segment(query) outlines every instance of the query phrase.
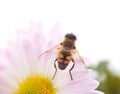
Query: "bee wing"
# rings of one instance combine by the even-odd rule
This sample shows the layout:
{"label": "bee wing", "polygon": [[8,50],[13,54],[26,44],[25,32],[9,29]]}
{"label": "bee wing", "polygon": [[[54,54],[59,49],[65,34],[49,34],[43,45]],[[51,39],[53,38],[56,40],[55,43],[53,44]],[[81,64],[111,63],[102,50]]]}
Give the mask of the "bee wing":
{"label": "bee wing", "polygon": [[[50,49],[48,49],[48,50],[41,54],[37,57],[38,61],[38,67],[40,67],[39,70],[49,74],[50,76],[51,74],[51,78],[52,77],[55,70],[55,66],[54,66],[57,58],[59,46],[61,45],[56,45],[56,46]],[[42,66],[42,67],[41,68],[41,66]]]}
{"label": "bee wing", "polygon": [[54,50],[57,49],[57,46],[54,47],[49,49],[44,52],[38,56],[38,60],[42,55],[50,53]]}
{"label": "bee wing", "polygon": [[73,54],[74,52],[73,58],[75,62],[80,62],[80,63],[85,65],[86,67],[84,60],[83,59],[77,50],[74,50]]}
{"label": "bee wing", "polygon": [[38,60],[43,59],[45,59],[45,62],[47,60],[51,60],[51,59],[55,60],[57,58],[57,54],[60,47],[60,45],[56,45],[56,46],[47,50],[38,56]]}

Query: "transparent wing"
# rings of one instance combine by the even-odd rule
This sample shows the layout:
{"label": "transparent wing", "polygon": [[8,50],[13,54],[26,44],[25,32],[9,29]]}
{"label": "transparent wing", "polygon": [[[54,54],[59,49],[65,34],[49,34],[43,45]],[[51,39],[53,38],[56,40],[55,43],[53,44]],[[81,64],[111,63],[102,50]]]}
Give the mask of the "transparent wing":
{"label": "transparent wing", "polygon": [[60,45],[56,45],[56,46],[50,49],[49,49],[43,53],[38,56],[39,66],[42,66],[42,69],[40,69],[44,72],[48,72],[46,73],[52,76],[51,77],[54,75],[50,73],[54,73],[55,69],[54,64],[55,63],[57,58],[58,52]]}
{"label": "transparent wing", "polygon": [[77,50],[74,50],[73,54],[73,58],[75,62],[79,62],[79,63],[84,65],[85,67],[86,65],[84,59],[83,59]]}
{"label": "transparent wing", "polygon": [[47,50],[38,56],[38,60],[42,55],[53,53],[52,52],[56,50],[57,51],[56,49],[58,49],[58,45],[52,48]]}
{"label": "transparent wing", "polygon": [[86,71],[87,69],[87,67],[85,61],[76,49],[75,48],[73,55],[73,59],[75,63],[74,70],[73,68],[73,73],[78,73],[82,71]]}
{"label": "transparent wing", "polygon": [[47,50],[43,53],[38,56],[38,60],[42,58],[45,58],[45,60],[53,58],[55,58],[56,60],[58,51],[60,49],[60,45],[57,45],[52,48]]}

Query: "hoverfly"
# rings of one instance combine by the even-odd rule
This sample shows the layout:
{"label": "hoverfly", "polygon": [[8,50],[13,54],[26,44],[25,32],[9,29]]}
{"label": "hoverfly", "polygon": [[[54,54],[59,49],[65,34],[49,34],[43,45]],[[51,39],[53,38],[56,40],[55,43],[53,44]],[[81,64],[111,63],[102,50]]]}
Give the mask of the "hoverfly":
{"label": "hoverfly", "polygon": [[72,81],[73,79],[71,72],[74,67],[75,63],[76,63],[74,59],[74,55],[77,54],[77,59],[78,57],[80,61],[78,62],[83,62],[81,63],[85,64],[83,60],[76,49],[75,42],[77,39],[75,35],[71,33],[69,33],[65,35],[64,39],[61,43],[54,47],[46,51],[38,57],[40,58],[43,54],[51,52],[55,49],[57,49],[57,53],[56,58],[54,61],[54,64],[55,72],[53,76],[53,80],[56,74],[57,70],[57,68],[55,62],[59,63],[58,64],[58,68],[61,70],[65,70],[67,66],[68,66],[71,61],[73,62],[73,64],[69,71],[69,73]]}

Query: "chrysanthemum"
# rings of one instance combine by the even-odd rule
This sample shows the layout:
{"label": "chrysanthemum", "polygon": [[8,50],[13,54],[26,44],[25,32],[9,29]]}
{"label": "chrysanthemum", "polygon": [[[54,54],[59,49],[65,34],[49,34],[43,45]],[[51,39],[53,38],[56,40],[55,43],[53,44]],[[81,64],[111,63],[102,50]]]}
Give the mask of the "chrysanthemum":
{"label": "chrysanthemum", "polygon": [[[10,41],[6,49],[1,49],[0,54],[0,94],[103,94],[103,93],[96,90],[95,90],[99,84],[99,82],[93,79],[90,75],[91,75],[91,71],[86,69],[82,63],[78,62],[76,62],[76,64],[73,70],[72,71],[73,80],[70,79],[69,70],[71,66],[71,64],[70,63],[66,70],[58,70],[58,71],[54,79],[52,78],[55,72],[54,63],[53,63],[55,58],[54,51],[48,54],[39,57],[41,53],[48,49],[49,48],[54,44],[54,41],[58,41],[58,37],[64,38],[62,37],[55,26],[53,30],[52,29],[53,32],[48,36],[50,37],[46,39],[46,38],[42,32],[40,24],[32,24],[29,29],[25,30],[18,30],[16,39],[14,41]],[[49,41],[46,40],[48,39],[52,39],[53,36],[55,40]]]}

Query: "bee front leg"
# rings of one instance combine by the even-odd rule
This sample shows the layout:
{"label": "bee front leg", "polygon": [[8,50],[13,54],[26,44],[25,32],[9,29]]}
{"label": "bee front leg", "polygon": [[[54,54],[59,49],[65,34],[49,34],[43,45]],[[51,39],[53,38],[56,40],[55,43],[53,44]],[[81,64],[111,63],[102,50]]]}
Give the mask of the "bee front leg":
{"label": "bee front leg", "polygon": [[54,79],[57,72],[57,68],[55,63],[57,60],[57,58],[54,62],[55,73],[54,74],[52,78],[53,79]]}
{"label": "bee front leg", "polygon": [[74,67],[75,63],[73,59],[72,58],[73,64],[73,65],[69,71],[70,77],[72,81],[73,79],[71,72]]}

